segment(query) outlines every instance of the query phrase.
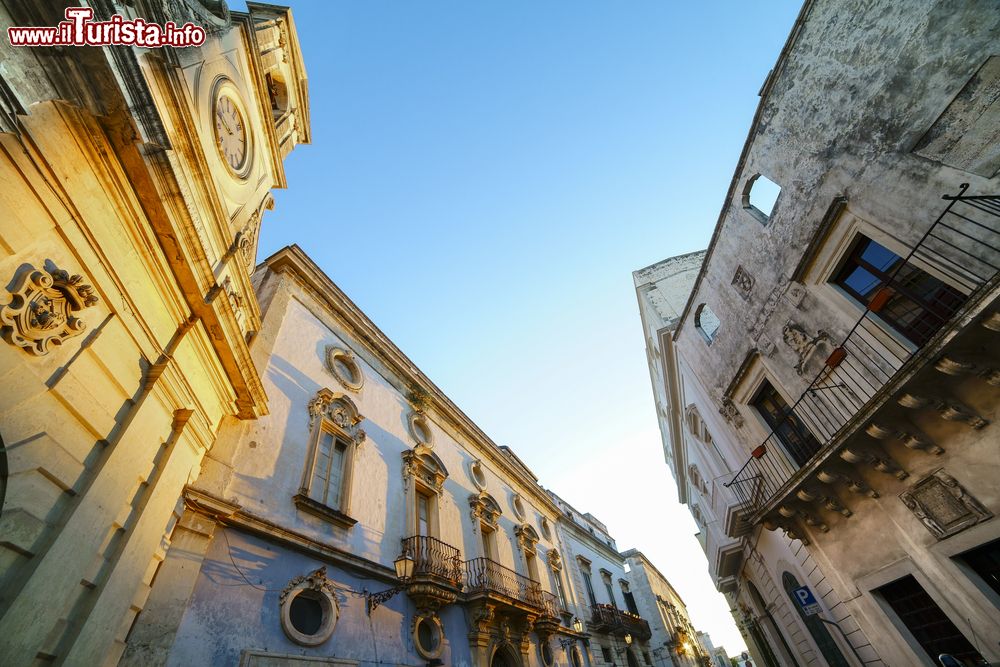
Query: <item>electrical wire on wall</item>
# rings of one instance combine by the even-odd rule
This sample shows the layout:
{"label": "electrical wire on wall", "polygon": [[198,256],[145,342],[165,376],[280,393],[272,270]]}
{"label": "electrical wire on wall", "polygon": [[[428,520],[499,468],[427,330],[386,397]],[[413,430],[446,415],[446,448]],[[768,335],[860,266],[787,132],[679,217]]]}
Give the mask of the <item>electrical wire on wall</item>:
{"label": "electrical wire on wall", "polygon": [[[232,548],[228,538],[227,531],[228,525],[220,521],[221,530],[226,546],[227,555],[233,567],[244,583],[234,583],[230,584],[214,583],[219,586],[249,586],[256,590],[263,592],[280,592],[285,589],[267,588],[262,582],[254,583],[238,565],[232,553]],[[367,665],[392,665],[398,667],[426,667],[430,662],[412,663],[407,663],[396,661],[382,661],[378,655],[376,632],[371,618],[369,615],[368,624],[372,642],[372,647],[375,658],[371,659],[352,657],[351,660],[358,660],[360,667]],[[361,598],[365,597],[364,591],[358,591],[338,583],[334,583],[336,588],[355,597]]]}

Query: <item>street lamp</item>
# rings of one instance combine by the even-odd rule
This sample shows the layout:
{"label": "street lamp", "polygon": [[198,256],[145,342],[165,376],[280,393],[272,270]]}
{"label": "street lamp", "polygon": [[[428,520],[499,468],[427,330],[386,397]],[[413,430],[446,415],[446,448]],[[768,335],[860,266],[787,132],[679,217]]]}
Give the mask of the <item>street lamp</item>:
{"label": "street lamp", "polygon": [[408,584],[407,583],[413,575],[415,565],[415,561],[407,548],[394,562],[394,567],[397,578],[401,583],[384,591],[374,593],[370,592],[366,589],[363,592],[366,602],[366,611],[369,616],[379,606],[406,588]]}
{"label": "street lamp", "polygon": [[[577,638],[575,637],[560,637],[558,640],[561,647],[566,650],[576,642]],[[572,625],[572,629],[578,634],[582,633],[583,629],[583,622],[578,617],[574,617]]]}

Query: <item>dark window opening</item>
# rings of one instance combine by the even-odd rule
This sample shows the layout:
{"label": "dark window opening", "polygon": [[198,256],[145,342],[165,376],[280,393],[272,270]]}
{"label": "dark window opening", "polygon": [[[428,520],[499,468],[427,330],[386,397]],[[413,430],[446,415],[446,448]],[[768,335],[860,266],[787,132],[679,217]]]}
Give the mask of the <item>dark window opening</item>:
{"label": "dark window opening", "polygon": [[636,603],[635,602],[634,595],[629,591],[624,591],[623,594],[628,611],[636,615],[640,615],[639,614]]}
{"label": "dark window opening", "polygon": [[892,327],[918,347],[924,345],[954,314],[966,300],[966,296],[954,288],[910,263],[905,263],[901,257],[869,238],[860,235],[850,254],[833,281],[859,301],[867,305]]}
{"label": "dark window opening", "polygon": [[798,466],[803,466],[820,450],[820,444],[797,416],[793,413],[785,400],[766,379],[751,402],[761,415],[766,423],[771,427],[785,449]]}
{"label": "dark window opening", "polygon": [[967,666],[986,664],[982,657],[912,575],[907,575],[901,579],[876,589],[932,661],[936,662],[939,655],[950,654]]}
{"label": "dark window opening", "polygon": [[317,634],[322,626],[323,618],[323,608],[320,601],[310,593],[304,591],[291,600],[289,618],[294,628],[302,634],[311,636]]}
{"label": "dark window opening", "polygon": [[603,660],[608,663],[612,662],[612,655],[610,649],[605,646],[601,647],[602,652]]}
{"label": "dark window opening", "polygon": [[966,564],[982,579],[984,583],[998,595],[1000,595],[1000,538],[963,554],[959,558]]}

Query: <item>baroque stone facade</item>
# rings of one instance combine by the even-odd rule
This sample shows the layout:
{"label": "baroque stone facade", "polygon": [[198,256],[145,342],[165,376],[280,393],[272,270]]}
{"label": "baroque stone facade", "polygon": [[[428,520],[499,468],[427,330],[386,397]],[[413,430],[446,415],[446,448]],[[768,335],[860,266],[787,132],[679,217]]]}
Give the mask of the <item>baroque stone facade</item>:
{"label": "baroque stone facade", "polygon": [[[978,1],[948,8],[931,2],[857,3],[847,12],[842,2],[807,1],[761,93],[761,100],[709,247],[698,267],[678,276],[673,268],[690,256],[674,258],[634,273],[665,451],[682,497],[698,520],[710,572],[729,602],[758,664],[935,665],[939,653],[950,653],[967,666],[1000,659],[996,643],[982,640],[1000,628],[1000,592],[995,588],[1000,542],[996,421],[1000,405],[994,380],[1000,256],[1000,155],[996,138],[997,58],[993,52],[1000,24],[993,6]],[[780,195],[767,215],[752,205],[753,189],[761,174],[780,186]],[[659,289],[689,295],[679,314],[648,296]],[[804,611],[793,592],[807,585],[818,601],[819,614]],[[716,315],[718,331],[707,341],[697,316],[707,307]],[[915,38],[931,25],[937,40]],[[745,266],[755,266],[752,282],[745,279]]]}
{"label": "baroque stone facade", "polygon": [[[283,160],[296,145],[310,141],[305,72],[290,12],[250,2],[248,12],[229,12],[222,3],[99,0],[88,4],[100,20],[119,13],[156,22],[192,20],[211,27],[205,45],[186,49],[94,48],[14,48],[3,38],[0,74],[0,274],[5,289],[0,296],[0,369],[4,388],[0,398],[0,650],[3,664],[115,665],[171,544],[183,550],[178,504],[184,486],[195,479],[222,423],[266,415],[266,397],[247,345],[261,327],[251,281],[261,211],[272,206],[270,189],[285,186]],[[220,150],[215,117],[222,96],[239,110],[247,143],[239,173],[233,172]],[[64,17],[65,3],[0,1],[2,26],[56,26]],[[280,112],[269,85],[281,81]],[[188,543],[197,540],[199,526],[192,525]]]}

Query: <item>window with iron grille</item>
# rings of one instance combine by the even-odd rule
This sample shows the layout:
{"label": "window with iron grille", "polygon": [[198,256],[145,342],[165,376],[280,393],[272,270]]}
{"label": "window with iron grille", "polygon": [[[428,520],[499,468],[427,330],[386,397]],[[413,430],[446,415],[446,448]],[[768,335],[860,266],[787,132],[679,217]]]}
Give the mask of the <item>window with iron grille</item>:
{"label": "window with iron grille", "polygon": [[804,424],[791,410],[788,404],[771,383],[765,380],[751,402],[767,424],[771,427],[785,449],[797,465],[803,466],[819,451],[820,444]]}
{"label": "window with iron grille", "polygon": [[939,655],[947,653],[952,655],[967,665],[984,664],[984,659],[912,575],[908,575],[900,579],[876,589],[931,660],[936,662]]}
{"label": "window with iron grille", "polygon": [[965,295],[937,278],[922,270],[866,236],[858,235],[851,251],[833,281],[849,294],[867,306],[883,320],[918,347],[924,345],[954,314],[966,299]]}

